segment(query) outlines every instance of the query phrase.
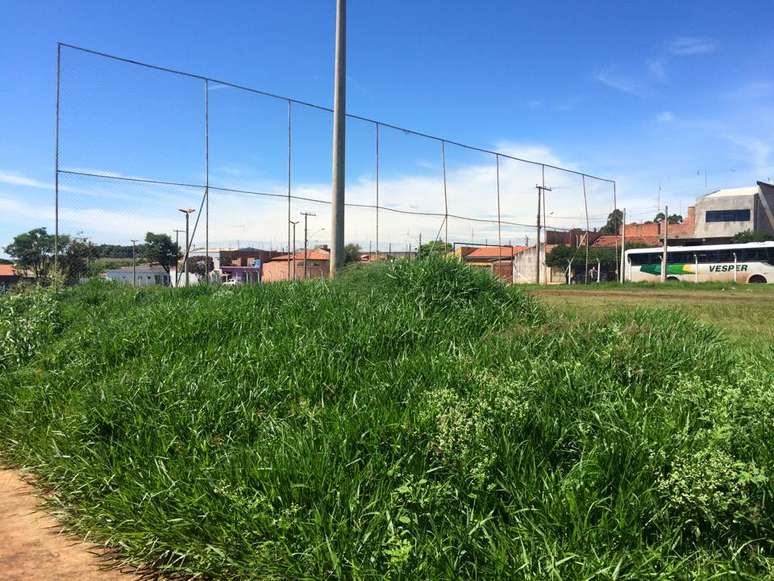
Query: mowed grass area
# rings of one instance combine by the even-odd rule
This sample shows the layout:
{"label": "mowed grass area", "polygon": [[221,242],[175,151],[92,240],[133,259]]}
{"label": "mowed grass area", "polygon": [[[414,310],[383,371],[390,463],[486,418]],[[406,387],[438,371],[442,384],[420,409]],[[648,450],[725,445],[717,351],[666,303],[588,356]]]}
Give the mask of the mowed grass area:
{"label": "mowed grass area", "polygon": [[774,348],[737,341],[732,334],[675,309],[605,309],[559,306],[450,260],[372,264],[334,281],[178,289],[135,289],[108,283],[83,285],[56,295],[43,291],[0,297],[0,450],[4,460],[35,473],[53,508],[76,532],[113,548],[127,561],[170,574],[220,578],[585,579],[757,579],[774,575]]}
{"label": "mowed grass area", "polygon": [[716,326],[727,333],[733,342],[753,348],[767,348],[774,344],[774,285],[732,285],[715,283],[694,285],[671,283],[667,285],[583,285],[540,287],[529,285],[529,292],[539,298],[540,302],[564,316],[575,317],[590,320],[598,319],[617,309],[656,308],[682,312],[699,321]]}

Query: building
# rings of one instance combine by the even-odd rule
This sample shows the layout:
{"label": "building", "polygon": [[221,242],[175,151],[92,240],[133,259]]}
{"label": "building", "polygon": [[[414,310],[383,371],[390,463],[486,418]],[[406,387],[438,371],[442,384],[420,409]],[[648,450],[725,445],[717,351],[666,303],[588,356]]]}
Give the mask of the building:
{"label": "building", "polygon": [[[702,241],[727,242],[735,235],[748,230],[759,231],[774,235],[774,185],[758,181],[755,186],[723,189],[710,193],[698,199],[695,205],[695,224],[693,237]],[[673,233],[669,232],[670,240]]]}
{"label": "building", "polygon": [[307,249],[306,253],[302,250],[297,252],[293,255],[285,254],[273,257],[262,265],[262,282],[274,282],[293,279],[297,280],[319,278],[327,278],[329,274],[329,251],[322,248]]}
{"label": "building", "polygon": [[508,282],[512,282],[513,276],[513,264],[514,256],[526,250],[527,246],[475,246],[455,245],[453,253],[457,258],[469,266],[488,270],[492,275],[500,278]]}
{"label": "building", "polygon": [[14,266],[10,264],[0,264],[0,289],[6,289],[16,285],[22,277],[16,270]]}
{"label": "building", "polygon": [[171,282],[170,275],[162,266],[153,264],[136,264],[136,272],[134,267],[130,266],[105,271],[101,276],[108,280],[129,284],[133,284],[136,276],[136,286],[140,287],[149,286],[170,286]]}
{"label": "building", "polygon": [[[514,283],[536,283],[537,271],[537,260],[538,252],[536,246],[531,246],[514,255],[513,264],[513,272],[512,279]],[[540,284],[558,284],[567,282],[567,272],[562,268],[546,266],[545,262],[545,256],[551,252],[558,244],[541,244],[540,251]]]}
{"label": "building", "polygon": [[[774,185],[758,181],[755,186],[747,187],[721,189],[700,197],[693,206],[688,207],[682,223],[665,225],[664,222],[629,223],[625,225],[626,243],[647,246],[657,246],[663,244],[665,229],[670,245],[696,245],[729,243],[736,234],[748,231],[758,231],[774,235]],[[610,247],[620,244],[620,236],[607,235],[591,241],[594,246]]]}

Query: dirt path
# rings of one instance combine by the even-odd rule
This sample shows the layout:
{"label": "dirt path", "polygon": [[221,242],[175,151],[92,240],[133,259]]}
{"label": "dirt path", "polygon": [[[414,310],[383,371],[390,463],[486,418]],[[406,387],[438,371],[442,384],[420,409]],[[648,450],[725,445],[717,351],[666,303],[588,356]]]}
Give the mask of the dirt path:
{"label": "dirt path", "polygon": [[59,580],[112,581],[117,580],[130,581],[140,578],[133,574],[126,574],[114,569],[108,569],[94,547],[64,534],[58,533],[59,527],[55,519],[39,509],[40,502],[33,487],[23,482],[17,470],[0,469],[0,579],[7,581],[40,581]]}

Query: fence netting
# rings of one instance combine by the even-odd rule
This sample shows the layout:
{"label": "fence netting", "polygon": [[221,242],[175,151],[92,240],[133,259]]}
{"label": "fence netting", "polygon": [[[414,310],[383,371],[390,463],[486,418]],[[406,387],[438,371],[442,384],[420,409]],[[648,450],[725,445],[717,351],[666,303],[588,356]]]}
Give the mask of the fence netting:
{"label": "fence netting", "polygon": [[[208,78],[140,63],[67,45],[59,45],[58,232],[109,244],[126,244],[133,240],[143,240],[147,232],[167,233],[185,248],[183,209],[190,209],[190,248],[205,252],[250,247],[285,253],[327,245],[331,228],[331,161],[332,111],[323,107]],[[513,150],[489,151],[349,114],[347,121],[345,239],[364,254],[413,255],[421,246],[436,241],[439,247],[500,247],[507,258],[516,246],[534,247],[539,232],[542,243],[578,240],[562,233],[599,231],[616,207],[614,182],[546,161],[529,161]]]}

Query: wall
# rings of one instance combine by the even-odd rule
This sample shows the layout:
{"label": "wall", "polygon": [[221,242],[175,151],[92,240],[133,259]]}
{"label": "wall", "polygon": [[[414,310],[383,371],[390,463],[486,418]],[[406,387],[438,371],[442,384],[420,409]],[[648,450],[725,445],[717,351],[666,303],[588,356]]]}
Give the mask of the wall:
{"label": "wall", "polygon": [[[289,280],[288,271],[288,261],[284,260],[273,260],[263,264],[263,282],[275,282]],[[307,265],[307,279],[326,278],[329,276],[329,261],[310,261]],[[303,279],[304,273],[304,261],[300,260],[296,262],[296,278],[299,280]],[[293,266],[291,261],[290,266],[291,277]]]}
{"label": "wall", "polygon": [[[753,229],[753,216],[755,212],[755,195],[741,195],[739,196],[709,196],[699,199],[696,204],[696,223],[694,237],[699,238],[729,238],[740,232]],[[717,222],[706,222],[705,218],[707,210],[730,210],[733,209],[750,209],[751,221]]]}

